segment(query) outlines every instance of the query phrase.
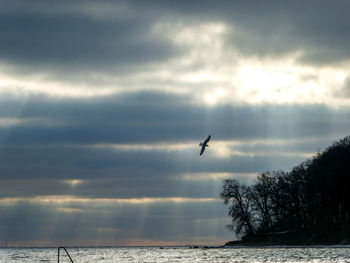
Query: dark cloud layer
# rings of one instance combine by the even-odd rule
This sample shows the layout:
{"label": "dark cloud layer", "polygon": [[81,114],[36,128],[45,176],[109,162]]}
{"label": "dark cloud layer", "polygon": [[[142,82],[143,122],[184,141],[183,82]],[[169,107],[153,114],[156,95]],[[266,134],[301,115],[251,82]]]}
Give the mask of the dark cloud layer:
{"label": "dark cloud layer", "polygon": [[217,140],[232,139],[287,138],[295,138],[333,135],[334,126],[339,134],[347,131],[349,127],[349,113],[347,108],[338,110],[319,105],[299,105],[276,106],[272,105],[248,106],[238,106],[220,105],[208,108],[204,106],[194,105],[185,97],[160,93],[137,93],[132,94],[92,100],[54,100],[43,97],[39,100],[35,99],[24,102],[14,100],[3,102],[0,106],[2,112],[1,117],[11,118],[15,117],[25,120],[38,119],[32,126],[30,122],[25,122],[13,126],[0,129],[0,139],[5,140],[9,144],[28,144],[33,143],[44,144],[70,143],[81,144],[116,143],[141,143],[171,141],[182,141],[198,140],[198,136],[203,136],[203,129],[215,134]]}
{"label": "dark cloud layer", "polygon": [[19,14],[0,14],[0,23],[4,26],[0,28],[1,39],[0,46],[0,58],[11,63],[44,68],[48,66],[63,69],[68,67],[81,68],[89,70],[93,69],[122,66],[131,67],[132,65],[136,67],[149,62],[154,62],[170,58],[177,52],[171,44],[155,38],[150,31],[149,24],[142,21],[97,21],[83,15],[65,15],[57,16],[41,14],[37,15]]}
{"label": "dark cloud layer", "polygon": [[[301,61],[311,63],[319,64],[338,63],[349,59],[350,51],[348,44],[349,40],[349,30],[347,26],[350,21],[347,11],[350,4],[346,1],[302,1],[284,2],[272,0],[274,1],[222,1],[218,2],[206,1],[176,1],[176,3],[170,3],[162,1],[153,1],[147,4],[150,8],[155,8],[163,12],[177,12],[177,17],[184,15],[202,21],[225,21],[231,28],[227,42],[227,47],[233,46],[247,56],[277,56],[302,51]],[[134,5],[139,2],[133,1]]]}
{"label": "dark cloud layer", "polygon": [[65,2],[55,3],[56,14],[52,12],[52,7],[41,1],[31,1],[23,5],[17,2],[5,1],[1,5],[4,11],[0,13],[0,37],[0,59],[11,64],[24,65],[44,68],[49,65],[52,69],[56,68],[95,69],[114,67],[137,67],[146,63],[164,61],[186,51],[180,50],[160,36],[153,33],[151,29],[154,22],[167,20],[200,22],[223,21],[228,25],[229,31],[225,44],[228,49],[233,47],[248,56],[278,56],[302,51],[301,61],[319,64],[332,63],[339,63],[349,58],[349,17],[346,11],[350,7],[346,1],[296,1],[285,3],[274,1],[261,2],[223,1],[218,2],[204,1],[178,1],[174,3],[167,1],[119,1],[115,2],[103,1],[99,4],[109,6],[116,12],[127,6],[122,17],[117,15],[111,19],[102,15],[96,16],[98,9],[94,10],[92,1],[78,1],[73,4]]}
{"label": "dark cloud layer", "polygon": [[[305,158],[303,154],[314,153],[327,145],[331,140],[347,134],[350,127],[350,114],[347,109],[337,110],[318,105],[300,106],[245,106],[237,107],[220,105],[208,108],[191,104],[185,97],[153,92],[127,94],[106,99],[84,100],[75,99],[67,100],[54,100],[42,97],[22,102],[16,117],[15,110],[21,102],[14,99],[1,104],[2,118],[18,118],[29,121],[9,127],[0,127],[0,137],[2,144],[0,151],[0,177],[7,180],[9,185],[16,185],[16,180],[43,180],[40,184],[23,187],[7,187],[5,183],[0,191],[3,197],[16,195],[29,196],[52,194],[68,194],[71,189],[58,180],[69,179],[88,180],[83,184],[77,186],[75,194],[81,196],[108,198],[155,197],[172,197],[176,196],[197,197],[214,197],[218,195],[219,185],[213,193],[210,181],[194,182],[186,182],[187,188],[183,188],[184,182],[178,179],[181,174],[202,172],[217,173],[257,173],[275,169],[289,169]],[[231,150],[241,152],[224,157],[215,156],[209,148],[208,159],[199,158],[197,144],[206,133],[211,133],[214,141],[241,141],[241,145],[231,146]],[[157,144],[161,143],[165,146],[185,142],[189,143],[189,149],[170,149],[157,148]],[[111,148],[108,144],[129,145],[144,145],[152,148]],[[195,188],[196,183],[201,183],[202,188]],[[33,122],[30,119],[43,120]],[[195,191],[188,191],[189,187]]]}

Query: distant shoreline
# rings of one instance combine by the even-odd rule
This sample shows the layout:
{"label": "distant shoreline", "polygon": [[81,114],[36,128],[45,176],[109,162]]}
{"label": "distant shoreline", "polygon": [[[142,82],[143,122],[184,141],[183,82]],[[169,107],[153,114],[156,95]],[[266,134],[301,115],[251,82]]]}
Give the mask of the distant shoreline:
{"label": "distant shoreline", "polygon": [[232,246],[228,245],[226,246],[225,244],[224,248],[350,248],[350,244],[345,244],[347,245],[234,245]]}
{"label": "distant shoreline", "polygon": [[322,247],[326,246],[331,247],[350,246],[350,241],[348,235],[349,231],[349,226],[338,229],[334,228],[326,229],[317,229],[301,231],[291,232],[277,232],[254,234],[250,234],[246,235],[240,240],[230,241],[225,244],[225,246],[279,246],[298,247],[302,246],[315,247]]}

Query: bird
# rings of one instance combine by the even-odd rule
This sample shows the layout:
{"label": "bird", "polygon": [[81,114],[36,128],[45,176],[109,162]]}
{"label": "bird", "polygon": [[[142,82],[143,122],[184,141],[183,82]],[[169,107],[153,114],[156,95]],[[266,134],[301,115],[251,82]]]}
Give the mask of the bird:
{"label": "bird", "polygon": [[205,150],[205,147],[209,147],[209,145],[207,144],[210,140],[211,139],[211,135],[207,136],[209,137],[202,143],[202,141],[199,145],[201,148],[200,155],[202,155]]}

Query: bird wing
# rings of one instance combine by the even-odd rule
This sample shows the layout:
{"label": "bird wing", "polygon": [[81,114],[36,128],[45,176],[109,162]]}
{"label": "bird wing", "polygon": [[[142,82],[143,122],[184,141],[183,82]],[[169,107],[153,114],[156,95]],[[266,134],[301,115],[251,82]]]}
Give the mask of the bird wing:
{"label": "bird wing", "polygon": [[211,135],[207,136],[209,137],[204,141],[204,145],[205,144],[210,141],[211,137]]}
{"label": "bird wing", "polygon": [[200,155],[202,155],[205,149],[205,145],[202,145],[201,152],[200,150]]}

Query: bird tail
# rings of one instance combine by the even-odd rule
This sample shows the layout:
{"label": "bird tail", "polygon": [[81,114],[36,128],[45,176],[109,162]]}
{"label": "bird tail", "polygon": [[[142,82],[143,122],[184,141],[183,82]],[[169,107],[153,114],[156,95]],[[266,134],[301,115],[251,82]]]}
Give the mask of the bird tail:
{"label": "bird tail", "polygon": [[202,142],[198,145],[201,146],[202,146]]}

